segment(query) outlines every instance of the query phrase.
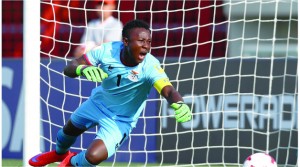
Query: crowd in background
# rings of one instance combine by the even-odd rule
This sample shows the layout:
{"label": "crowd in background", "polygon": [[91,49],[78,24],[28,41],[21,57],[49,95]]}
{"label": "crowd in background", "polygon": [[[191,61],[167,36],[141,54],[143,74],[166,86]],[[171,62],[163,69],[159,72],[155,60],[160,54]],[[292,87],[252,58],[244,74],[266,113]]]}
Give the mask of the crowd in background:
{"label": "crowd in background", "polygon": [[[149,23],[152,29],[152,48],[151,53],[156,56],[167,56],[172,57],[181,55],[187,57],[212,57],[224,57],[226,48],[226,25],[221,5],[214,6],[212,1],[182,1],[153,1],[127,1],[99,0],[93,1],[55,1],[53,6],[48,3],[41,3],[41,57],[57,56],[62,57],[71,57],[80,55],[96,45],[112,40],[121,40],[120,31],[124,23],[135,18],[141,19]],[[2,1],[2,58],[23,58],[23,1]],[[109,16],[111,24],[115,25],[115,37],[111,38],[100,37],[100,34],[104,32],[100,26],[97,37],[103,40],[93,43],[88,40],[88,36],[97,36],[86,33],[87,27],[91,33],[95,26],[107,24],[102,15],[106,12],[100,11],[105,8],[111,10],[110,14],[113,18]],[[183,5],[188,10],[182,10]],[[166,9],[171,12],[158,12],[165,11]],[[217,1],[217,3],[222,3],[222,1]],[[94,21],[98,19],[98,23]],[[52,21],[55,20],[56,24]]]}

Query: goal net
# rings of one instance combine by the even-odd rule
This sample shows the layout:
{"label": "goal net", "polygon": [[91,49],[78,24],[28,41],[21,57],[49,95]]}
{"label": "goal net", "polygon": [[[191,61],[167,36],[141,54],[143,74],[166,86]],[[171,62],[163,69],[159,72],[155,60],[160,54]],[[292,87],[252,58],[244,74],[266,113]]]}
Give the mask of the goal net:
{"label": "goal net", "polygon": [[[116,154],[107,161],[111,165],[121,164],[127,166],[138,164],[144,166],[152,164],[156,166],[209,166],[215,164],[226,165],[240,165],[251,154],[258,152],[267,152],[276,159],[277,163],[286,166],[297,166],[298,135],[298,77],[297,72],[298,46],[298,0],[255,0],[243,1],[239,0],[207,1],[177,1],[133,0],[129,1],[119,0],[112,15],[124,24],[128,21],[134,19],[141,19],[149,23],[152,33],[152,44],[151,53],[158,58],[169,77],[173,85],[184,97],[185,102],[191,107],[193,114],[193,120],[184,124],[177,123],[173,117],[174,113],[167,103],[155,90],[151,91],[144,110],[139,119],[137,126],[128,139],[119,149]],[[57,131],[62,128],[74,110],[89,97],[92,89],[99,85],[88,81],[83,78],[72,79],[63,75],[62,71],[65,66],[73,57],[74,50],[81,44],[80,39],[86,29],[91,29],[88,25],[89,20],[97,19],[97,11],[94,1],[52,1],[41,1],[41,107],[42,113],[41,117],[42,129],[41,137],[42,146],[41,151],[53,150],[56,145],[55,141]],[[86,149],[93,139],[98,126],[87,131],[79,137],[71,149],[76,152]]]}

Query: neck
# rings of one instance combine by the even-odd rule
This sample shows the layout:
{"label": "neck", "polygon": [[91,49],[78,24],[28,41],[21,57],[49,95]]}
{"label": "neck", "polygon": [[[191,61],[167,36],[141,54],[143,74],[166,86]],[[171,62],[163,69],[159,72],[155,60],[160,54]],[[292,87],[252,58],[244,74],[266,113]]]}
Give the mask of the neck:
{"label": "neck", "polygon": [[131,60],[128,52],[125,47],[121,50],[120,57],[120,59],[123,65],[130,67],[133,67],[137,65],[138,64],[132,63],[135,62]]}

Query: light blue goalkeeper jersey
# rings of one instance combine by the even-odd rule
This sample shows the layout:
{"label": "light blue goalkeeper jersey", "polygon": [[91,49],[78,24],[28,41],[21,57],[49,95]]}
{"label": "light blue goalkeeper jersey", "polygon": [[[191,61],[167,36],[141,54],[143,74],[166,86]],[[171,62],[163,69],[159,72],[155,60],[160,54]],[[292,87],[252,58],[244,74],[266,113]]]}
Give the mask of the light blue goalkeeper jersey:
{"label": "light blue goalkeeper jersey", "polygon": [[91,65],[98,66],[108,74],[108,78],[104,79],[101,85],[93,89],[90,99],[105,113],[114,119],[131,123],[132,127],[135,127],[137,120],[145,106],[145,102],[151,89],[156,81],[164,78],[168,79],[167,75],[161,67],[159,61],[154,56],[149,53],[145,56],[143,62],[134,67],[128,67],[122,64],[120,58],[121,49],[123,48],[123,42],[111,42],[109,43],[105,43],[98,47],[87,53],[85,58]]}

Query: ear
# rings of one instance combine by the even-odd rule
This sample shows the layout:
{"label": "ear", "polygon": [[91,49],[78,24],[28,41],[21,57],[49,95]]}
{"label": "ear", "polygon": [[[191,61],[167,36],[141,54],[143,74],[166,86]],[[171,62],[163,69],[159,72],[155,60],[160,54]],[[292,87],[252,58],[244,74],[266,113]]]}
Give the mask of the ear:
{"label": "ear", "polygon": [[128,38],[124,37],[123,36],[122,42],[123,40],[124,46],[128,46],[128,42],[129,42]]}

